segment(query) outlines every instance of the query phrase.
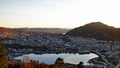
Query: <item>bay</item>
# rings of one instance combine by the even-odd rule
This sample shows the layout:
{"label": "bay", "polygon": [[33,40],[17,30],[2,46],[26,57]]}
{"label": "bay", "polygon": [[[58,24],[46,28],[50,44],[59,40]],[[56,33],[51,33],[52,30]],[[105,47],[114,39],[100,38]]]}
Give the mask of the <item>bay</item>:
{"label": "bay", "polygon": [[30,53],[32,54],[28,54],[21,56],[15,57],[14,59],[18,60],[18,59],[23,61],[24,56],[28,56],[30,59],[38,61],[42,63],[42,62],[48,64],[54,64],[55,60],[58,58],[63,58],[65,63],[76,64],[77,64],[82,61],[84,64],[84,65],[88,65],[87,61],[88,63],[88,59],[89,60],[93,58],[98,57],[97,55],[92,53],[88,54],[77,54],[79,53],[75,54],[66,53],[54,54],[36,54]]}

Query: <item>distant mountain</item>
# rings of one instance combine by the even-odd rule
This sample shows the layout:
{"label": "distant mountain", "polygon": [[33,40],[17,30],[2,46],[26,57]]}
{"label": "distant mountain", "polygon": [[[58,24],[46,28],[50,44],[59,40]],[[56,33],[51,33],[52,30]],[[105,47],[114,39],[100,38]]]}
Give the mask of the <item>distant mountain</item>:
{"label": "distant mountain", "polygon": [[69,31],[71,29],[62,28],[15,28],[13,29],[19,32],[22,32],[23,30],[24,29],[28,32],[40,32],[53,33],[65,33]]}
{"label": "distant mountain", "polygon": [[111,26],[109,26],[100,22],[93,22],[88,24],[87,24],[83,26],[81,26],[72,30],[70,30],[70,31],[66,33],[66,35],[73,36],[79,36],[87,38],[89,37],[90,38],[95,38],[99,40],[115,40],[120,41],[120,28],[116,28]]}
{"label": "distant mountain", "polygon": [[1,27],[0,28],[0,35],[9,36],[13,35],[15,32],[15,31],[9,28]]}

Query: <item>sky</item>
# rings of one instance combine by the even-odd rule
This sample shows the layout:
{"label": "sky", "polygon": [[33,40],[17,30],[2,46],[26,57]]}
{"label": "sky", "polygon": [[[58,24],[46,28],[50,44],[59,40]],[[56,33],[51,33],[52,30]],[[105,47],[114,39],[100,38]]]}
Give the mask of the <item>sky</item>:
{"label": "sky", "polygon": [[5,27],[16,28],[23,27],[44,28],[73,28],[85,25],[86,24],[92,22],[101,22],[105,24],[119,28],[120,28],[120,0],[0,0],[0,27]]}

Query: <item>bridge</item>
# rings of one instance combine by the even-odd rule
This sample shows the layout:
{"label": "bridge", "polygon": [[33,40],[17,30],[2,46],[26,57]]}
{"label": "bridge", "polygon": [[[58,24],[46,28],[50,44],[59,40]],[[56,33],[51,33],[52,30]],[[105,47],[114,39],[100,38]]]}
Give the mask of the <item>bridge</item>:
{"label": "bridge", "polygon": [[105,65],[106,67],[107,68],[120,68],[120,63],[116,64],[118,65],[113,65],[112,63],[108,61],[104,55],[100,53],[96,50],[89,50],[85,51],[79,51],[80,55],[81,54],[89,53],[87,54],[92,53],[93,53],[97,55],[101,58],[103,58],[101,59],[105,62],[98,61],[94,61],[95,63],[99,63]]}
{"label": "bridge", "polygon": [[90,52],[95,54],[99,56],[99,57],[103,59],[103,61],[108,65],[106,66],[110,66],[107,68],[112,68],[112,66],[110,62],[105,58],[105,56],[100,53],[96,51],[92,51],[92,49]]}

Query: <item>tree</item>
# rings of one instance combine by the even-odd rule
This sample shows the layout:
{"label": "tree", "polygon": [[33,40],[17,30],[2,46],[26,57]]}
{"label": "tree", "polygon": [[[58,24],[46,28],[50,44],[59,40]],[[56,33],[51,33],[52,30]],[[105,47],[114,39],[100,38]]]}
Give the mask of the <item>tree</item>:
{"label": "tree", "polygon": [[84,68],[83,62],[81,62],[78,64],[78,68]]}
{"label": "tree", "polygon": [[4,48],[3,47],[3,46],[0,42],[0,68],[8,68],[8,62],[7,55]]}
{"label": "tree", "polygon": [[65,64],[63,58],[57,58],[53,66],[53,68],[65,68]]}

